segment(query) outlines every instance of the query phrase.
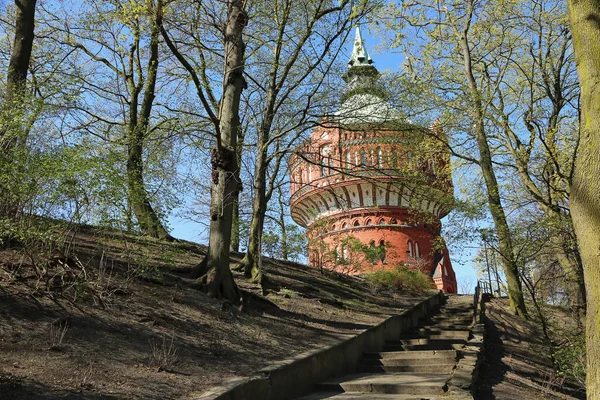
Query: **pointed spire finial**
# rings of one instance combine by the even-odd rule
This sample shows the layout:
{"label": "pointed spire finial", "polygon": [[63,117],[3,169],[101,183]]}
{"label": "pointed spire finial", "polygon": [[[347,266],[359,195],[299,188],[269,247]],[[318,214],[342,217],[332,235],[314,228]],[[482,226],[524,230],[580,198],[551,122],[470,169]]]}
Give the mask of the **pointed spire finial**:
{"label": "pointed spire finial", "polygon": [[349,67],[356,66],[367,66],[372,64],[373,62],[366,49],[365,44],[360,31],[360,27],[357,25],[356,31],[352,54],[348,63]]}

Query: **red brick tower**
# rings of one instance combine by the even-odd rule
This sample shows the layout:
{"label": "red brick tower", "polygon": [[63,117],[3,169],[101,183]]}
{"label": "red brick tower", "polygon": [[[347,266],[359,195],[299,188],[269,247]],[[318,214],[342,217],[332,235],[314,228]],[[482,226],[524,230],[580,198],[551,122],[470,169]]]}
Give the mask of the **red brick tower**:
{"label": "red brick tower", "polygon": [[[347,84],[341,107],[335,114],[323,119],[323,123],[312,131],[310,139],[303,144],[289,160],[291,195],[291,216],[298,224],[307,228],[309,264],[354,274],[404,265],[419,269],[431,277],[439,289],[449,293],[456,293],[456,278],[441,235],[441,219],[450,211],[453,197],[449,155],[439,144],[445,137],[440,127],[422,128],[402,119],[398,111],[384,99],[385,93],[377,84],[379,74],[365,48],[360,32],[357,27],[354,47],[344,79]],[[355,255],[357,244],[362,250]]]}

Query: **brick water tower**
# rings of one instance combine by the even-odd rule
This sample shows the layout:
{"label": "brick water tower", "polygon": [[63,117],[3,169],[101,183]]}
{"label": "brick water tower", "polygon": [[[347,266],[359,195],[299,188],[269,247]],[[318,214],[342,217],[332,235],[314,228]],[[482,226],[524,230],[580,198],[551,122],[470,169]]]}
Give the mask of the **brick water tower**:
{"label": "brick water tower", "polygon": [[[308,254],[309,265],[355,274],[400,266],[415,267],[430,276],[440,290],[449,293],[456,293],[456,279],[448,253],[441,235],[441,220],[452,208],[453,193],[448,152],[440,145],[445,139],[443,131],[435,124],[429,128],[417,126],[402,118],[400,114],[385,98],[385,92],[378,84],[379,74],[367,52],[358,27],[347,72],[343,77],[346,84],[340,108],[332,115],[323,118],[323,122],[311,132],[310,139],[303,143],[289,160],[291,195],[290,204],[292,219],[306,229],[309,241]],[[358,259],[350,251],[356,248],[356,242],[364,251]]]}

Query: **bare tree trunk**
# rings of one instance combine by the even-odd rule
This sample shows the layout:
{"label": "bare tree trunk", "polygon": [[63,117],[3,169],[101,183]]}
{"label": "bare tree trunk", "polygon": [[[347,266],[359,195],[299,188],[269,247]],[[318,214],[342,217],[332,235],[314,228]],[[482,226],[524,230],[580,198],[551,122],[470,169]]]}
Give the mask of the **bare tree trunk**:
{"label": "bare tree trunk", "polygon": [[193,275],[200,278],[210,296],[224,298],[235,304],[240,304],[240,293],[230,271],[230,252],[233,204],[241,187],[239,179],[239,169],[236,156],[238,134],[241,127],[239,115],[240,96],[246,85],[243,75],[245,46],[242,35],[247,19],[243,0],[233,0],[228,4],[227,21],[224,30],[224,53],[225,59],[222,96],[218,118],[220,122],[215,146],[212,151],[212,160],[211,215],[208,254],[200,265],[195,268]]}
{"label": "bare tree trunk", "polygon": [[127,170],[128,196],[130,205],[143,233],[157,238],[170,240],[174,239],[168,233],[151,205],[144,183],[143,151],[145,138],[149,127],[149,121],[155,96],[155,91],[159,60],[158,43],[162,22],[163,2],[159,0],[155,7],[151,31],[150,54],[148,65],[147,79],[142,102],[138,116],[138,97],[142,89],[141,84],[134,84],[132,73],[128,78],[128,84],[131,91],[130,113],[127,140],[128,152],[126,170]]}
{"label": "bare tree trunk", "polygon": [[600,0],[568,0],[569,16],[571,22],[576,61],[581,87],[581,105],[580,138],[578,153],[575,163],[570,201],[571,213],[583,263],[587,300],[586,331],[587,366],[586,389],[588,399],[600,399],[600,178],[600,114],[600,43],[597,39],[600,35]]}
{"label": "bare tree trunk", "polygon": [[[26,135],[21,116],[23,115],[23,103],[26,87],[27,75],[31,57],[34,35],[35,10],[36,0],[15,0],[16,9],[15,28],[15,34],[11,56],[7,73],[7,84],[4,99],[2,118],[2,126],[0,130],[0,161],[14,167],[15,155],[13,149],[18,143],[25,145]],[[0,215],[15,217],[18,212],[18,200],[11,194],[11,190],[3,184],[0,188]]]}
{"label": "bare tree trunk", "polygon": [[34,35],[35,12],[36,0],[15,0],[16,9],[15,30],[14,42],[7,75],[7,85],[5,95],[5,105],[10,108],[16,104],[12,103],[20,103],[25,90],[27,76],[32,50]]}
{"label": "bare tree trunk", "polygon": [[[233,206],[232,223],[232,234],[230,247],[230,251],[235,252],[239,252],[240,240],[240,231],[241,227],[240,220],[240,210],[239,191],[238,191],[234,200]],[[240,131],[238,138],[238,148],[236,152],[236,158],[238,167],[241,166],[242,152],[241,142],[243,141],[243,136]]]}
{"label": "bare tree trunk", "polygon": [[493,166],[492,159],[484,124],[484,112],[480,93],[474,75],[468,36],[474,5],[471,1],[471,10],[460,37],[460,41],[463,58],[463,68],[470,92],[475,122],[475,135],[480,155],[479,163],[482,171],[487,190],[488,203],[498,237],[500,254],[501,254],[503,267],[507,280],[510,309],[517,315],[527,319],[527,315],[519,273],[518,265],[515,259],[510,231],[500,197],[498,184]]}
{"label": "bare tree trunk", "polygon": [[288,261],[289,257],[289,246],[288,242],[286,225],[285,220],[285,213],[284,202],[282,198],[283,194],[280,187],[278,187],[278,192],[279,214],[279,223],[281,231],[281,236],[280,240],[282,252],[281,256],[284,260]]}
{"label": "bare tree trunk", "polygon": [[267,159],[264,133],[261,133],[259,140],[259,153],[256,161],[254,185],[254,193],[252,215],[253,216],[250,227],[248,248],[245,256],[240,263],[244,270],[245,275],[251,277],[254,282],[263,283],[264,276],[260,267],[260,258],[262,257],[261,246],[267,203],[269,199],[267,198],[266,165]]}
{"label": "bare tree trunk", "polygon": [[150,203],[145,187],[143,176],[143,160],[142,156],[144,136],[136,129],[129,133],[127,167],[128,196],[132,210],[135,215],[141,230],[144,234],[157,238],[168,240],[174,240],[166,230]]}
{"label": "bare tree trunk", "polygon": [[559,264],[565,273],[567,281],[566,285],[569,298],[569,302],[573,316],[575,320],[580,328],[584,326],[586,315],[586,292],[584,280],[583,267],[580,257],[579,251],[571,252],[568,248],[569,240],[556,235],[551,238],[553,247],[557,249],[555,254]]}
{"label": "bare tree trunk", "polygon": [[233,207],[232,218],[232,232],[230,248],[230,252],[239,252],[240,240],[240,220],[239,199],[239,195],[234,201]]}

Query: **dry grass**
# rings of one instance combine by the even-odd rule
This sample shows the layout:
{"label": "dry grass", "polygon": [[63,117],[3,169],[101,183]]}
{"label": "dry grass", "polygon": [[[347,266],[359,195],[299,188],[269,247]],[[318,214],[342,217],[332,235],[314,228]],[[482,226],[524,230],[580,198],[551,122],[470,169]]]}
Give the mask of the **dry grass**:
{"label": "dry grass", "polygon": [[162,340],[158,342],[152,339],[150,343],[151,353],[149,364],[150,368],[154,368],[158,371],[171,371],[173,366],[177,360],[177,350],[174,344],[174,334],[171,334],[169,338],[162,336]]}

